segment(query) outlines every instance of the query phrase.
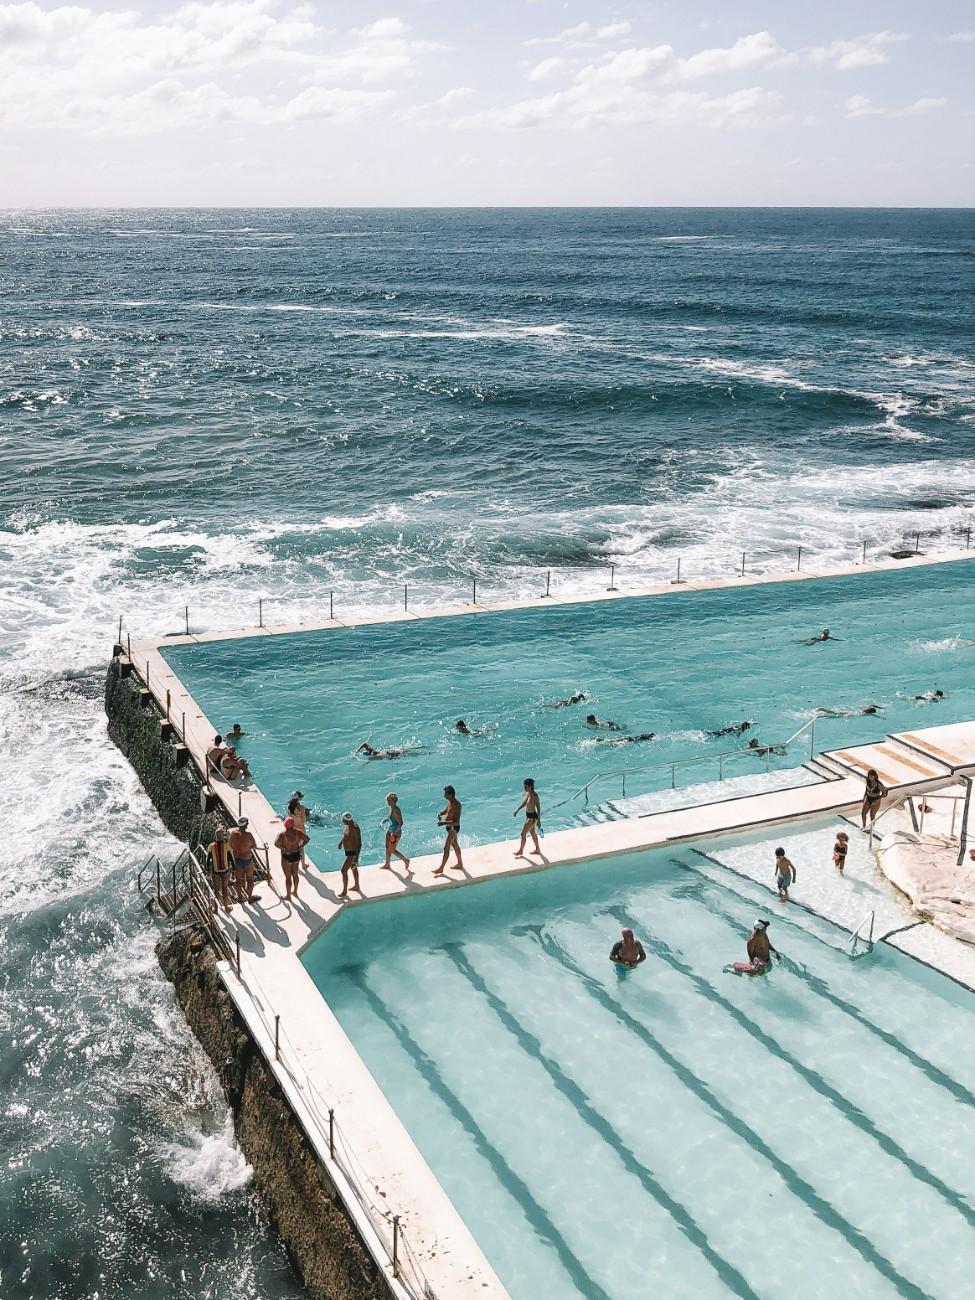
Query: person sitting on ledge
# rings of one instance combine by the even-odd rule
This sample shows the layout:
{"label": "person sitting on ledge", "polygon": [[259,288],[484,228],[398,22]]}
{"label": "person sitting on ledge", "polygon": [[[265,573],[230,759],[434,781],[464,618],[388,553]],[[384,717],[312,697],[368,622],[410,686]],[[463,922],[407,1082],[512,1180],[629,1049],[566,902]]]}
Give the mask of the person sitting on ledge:
{"label": "person sitting on ledge", "polygon": [[577,691],[569,697],[560,699],[549,703],[543,706],[549,708],[562,708],[574,705],[587,699],[585,692]]}
{"label": "person sitting on ledge", "polygon": [[646,960],[646,953],[641,942],[635,939],[633,931],[625,927],[622,931],[622,937],[613,945],[610,955],[610,961],[619,966],[633,968]]}
{"label": "person sitting on ledge", "polygon": [[604,720],[600,720],[596,715],[591,713],[587,716],[585,721],[587,726],[596,729],[602,729],[616,731],[622,731],[622,726],[614,721]]}
{"label": "person sitting on ledge", "polygon": [[244,779],[250,779],[250,771],[246,760],[238,756],[234,746],[227,746],[220,760],[220,772],[227,780]]}
{"label": "person sitting on ledge", "polygon": [[214,738],[213,743],[207,751],[206,756],[208,768],[208,774],[221,774],[221,764],[227,750],[223,744],[223,738],[221,734],[217,734]]}

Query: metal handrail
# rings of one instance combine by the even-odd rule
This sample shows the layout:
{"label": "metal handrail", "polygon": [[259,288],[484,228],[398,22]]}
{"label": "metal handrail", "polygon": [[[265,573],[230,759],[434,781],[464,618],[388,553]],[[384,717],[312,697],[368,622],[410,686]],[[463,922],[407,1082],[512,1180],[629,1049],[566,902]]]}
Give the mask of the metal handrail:
{"label": "metal handrail", "polygon": [[869,922],[869,933],[866,941],[870,949],[873,945],[873,940],[875,917],[875,912],[872,910],[864,916],[859,924],[851,933],[851,937],[849,947],[851,956],[856,956],[856,946],[860,937],[860,933],[864,926]]}
{"label": "metal handrail", "polygon": [[[917,797],[921,797],[922,805],[919,810],[920,818],[916,828],[918,834],[923,833],[924,819],[924,803],[929,800],[937,800],[948,801],[952,802],[952,821],[949,838],[954,835],[954,829],[957,804],[964,801],[965,795],[950,795],[922,792]],[[885,807],[871,822],[869,830],[869,841],[872,846],[876,823],[892,812],[901,807],[915,797],[916,792],[908,791],[898,796]]]}
{"label": "metal handrail", "polygon": [[[622,782],[622,798],[626,795],[625,784],[626,776],[640,772],[671,769],[671,788],[676,790],[676,776],[678,768],[718,760],[719,781],[724,781],[724,760],[750,755],[754,757],[763,755],[754,750],[740,747],[730,751],[697,755],[691,757],[614,769],[609,769],[596,773],[579,789],[560,802],[549,807],[551,813],[584,795],[586,807],[589,803],[589,790],[596,783],[606,779],[620,778]],[[771,754],[785,751],[808,730],[810,734],[810,758],[815,752],[815,728],[819,718],[814,716],[784,741],[761,746],[766,760],[766,771],[770,768]]]}

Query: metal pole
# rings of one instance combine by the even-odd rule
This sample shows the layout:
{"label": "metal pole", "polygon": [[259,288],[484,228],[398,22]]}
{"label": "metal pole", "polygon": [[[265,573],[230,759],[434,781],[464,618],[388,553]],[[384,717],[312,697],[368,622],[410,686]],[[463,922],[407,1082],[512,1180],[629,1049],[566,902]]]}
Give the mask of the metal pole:
{"label": "metal pole", "polygon": [[408,610],[408,585],[404,583],[404,611]]}
{"label": "metal pole", "polygon": [[176,860],[174,859],[172,867],[172,884],[171,907],[172,932],[175,934],[176,924]]}
{"label": "metal pole", "polygon": [[867,544],[865,539],[862,544],[862,556],[861,563],[864,564],[866,563],[866,554]]}
{"label": "metal pole", "polygon": [[745,575],[746,563],[746,555],[743,551],[742,556],[741,573],[742,579]]}
{"label": "metal pole", "polygon": [[551,572],[547,570],[546,580],[546,584],[545,597],[548,598],[550,597],[550,582]]}
{"label": "metal pole", "polygon": [[131,651],[131,633],[127,633],[127,655],[131,663],[132,656]]}
{"label": "metal pole", "polygon": [[810,758],[813,758],[815,753],[815,734],[816,720],[814,717],[810,731]]}
{"label": "metal pole", "polygon": [[393,1215],[393,1235],[392,1264],[393,1276],[398,1278],[399,1274],[398,1255],[399,1227],[400,1215]]}
{"label": "metal pole", "polygon": [[279,1033],[280,1015],[275,1015],[275,1059],[280,1061]]}
{"label": "metal pole", "polygon": [[146,661],[145,682],[147,689],[149,686],[149,682],[150,664],[148,659]]}
{"label": "metal pole", "polygon": [[259,598],[259,626],[263,628],[263,602],[262,598]]}
{"label": "metal pole", "polygon": [[611,565],[611,577],[610,584],[607,590],[611,592],[617,590],[615,586],[615,565]]}
{"label": "metal pole", "polygon": [[334,619],[334,592],[330,592],[330,620]]}
{"label": "metal pole", "polygon": [[184,709],[182,712],[182,739],[185,745],[186,737],[186,714]]}
{"label": "metal pole", "polygon": [[329,1108],[328,1114],[329,1132],[329,1146],[330,1158],[335,1159],[334,1128],[334,1108]]}
{"label": "metal pole", "polygon": [[959,852],[957,860],[957,865],[963,864],[966,847],[968,822],[972,789],[972,777],[962,777],[966,788],[962,812],[961,823],[959,830]]}
{"label": "metal pole", "polygon": [[157,856],[156,863],[156,894],[157,904],[161,902],[161,863]]}
{"label": "metal pole", "polygon": [[121,644],[122,638],[122,631],[123,619],[121,615],[120,614],[119,618],[118,643]]}
{"label": "metal pole", "polygon": [[477,603],[477,589],[476,576],[472,577],[473,589],[473,595],[472,602],[475,606]]}
{"label": "metal pole", "polygon": [[719,781],[723,781],[723,755],[719,753]]}
{"label": "metal pole", "polygon": [[677,562],[677,569],[675,582],[679,584],[681,580],[680,574],[681,570],[681,557],[678,557]]}
{"label": "metal pole", "polygon": [[188,605],[184,606],[185,622],[185,627],[186,635],[189,635],[190,630],[189,628]]}
{"label": "metal pole", "polygon": [[672,789],[676,789],[676,763],[672,763]]}
{"label": "metal pole", "polygon": [[916,532],[915,536],[916,540],[915,551],[916,555],[919,551],[919,546],[920,532]]}
{"label": "metal pole", "polygon": [[971,549],[971,537],[972,529],[970,525],[969,525],[966,531],[966,549]]}
{"label": "metal pole", "polygon": [[170,719],[171,693],[169,688],[167,688],[166,695],[166,717],[167,723]]}
{"label": "metal pole", "polygon": [[241,978],[241,966],[240,943],[240,933],[238,929],[235,936],[235,947],[236,969],[238,980]]}
{"label": "metal pole", "polygon": [[626,794],[625,779],[625,773],[621,773],[621,783],[622,787],[621,792],[621,797],[625,798]]}
{"label": "metal pole", "polygon": [[799,572],[801,568],[802,547],[800,546],[798,547],[797,562],[797,567],[796,571]]}

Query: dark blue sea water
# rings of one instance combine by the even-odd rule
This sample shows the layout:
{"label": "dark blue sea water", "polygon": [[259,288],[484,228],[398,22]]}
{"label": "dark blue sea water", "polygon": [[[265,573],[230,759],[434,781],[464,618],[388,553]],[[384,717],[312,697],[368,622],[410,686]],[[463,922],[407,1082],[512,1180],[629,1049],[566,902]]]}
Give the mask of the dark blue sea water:
{"label": "dark blue sea water", "polygon": [[479,596],[538,592],[549,568],[556,589],[600,588],[614,563],[619,584],[672,574],[678,555],[690,575],[750,569],[790,567],[801,543],[808,565],[918,544],[929,552],[962,543],[975,500],[975,214],[966,211],[626,210],[548,211],[228,211],[8,212],[0,214],[0,731],[3,870],[0,874],[0,1293],[5,1297],[294,1296],[295,1286],[250,1190],[213,1079],[154,970],[151,936],[130,886],[134,869],[150,851],[174,849],[125,764],[106,741],[99,697],[101,672],[120,614],[134,631],[198,627],[252,623],[261,597],[268,620],[320,616],[332,590],[343,608],[390,608],[408,581],[415,602],[450,601],[477,575]]}

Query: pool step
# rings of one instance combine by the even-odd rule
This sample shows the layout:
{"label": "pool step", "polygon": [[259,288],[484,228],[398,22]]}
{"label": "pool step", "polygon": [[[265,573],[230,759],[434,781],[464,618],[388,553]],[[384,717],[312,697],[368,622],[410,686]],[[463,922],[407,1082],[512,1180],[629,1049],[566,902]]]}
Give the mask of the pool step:
{"label": "pool step", "polygon": [[947,763],[929,753],[924,753],[908,744],[903,743],[896,735],[890,735],[882,742],[829,752],[821,756],[843,769],[845,773],[865,777],[869,769],[874,769],[882,782],[889,790],[943,781],[951,777],[951,769]]}

